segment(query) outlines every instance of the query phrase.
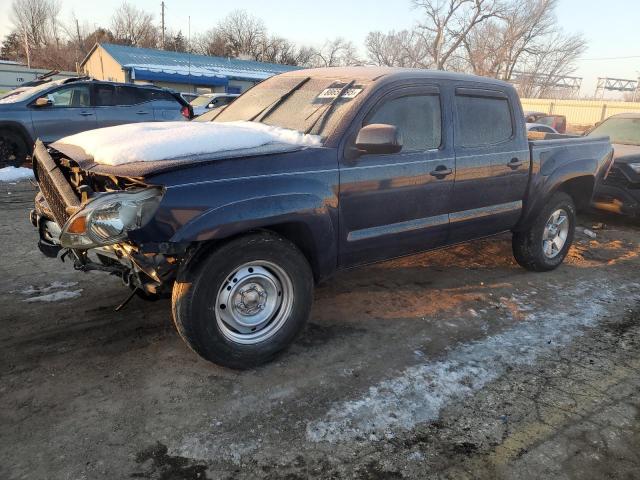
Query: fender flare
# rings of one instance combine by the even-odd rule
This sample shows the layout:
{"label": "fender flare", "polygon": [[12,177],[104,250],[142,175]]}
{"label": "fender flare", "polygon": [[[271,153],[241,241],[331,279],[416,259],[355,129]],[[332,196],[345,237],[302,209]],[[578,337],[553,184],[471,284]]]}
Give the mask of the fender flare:
{"label": "fender flare", "polygon": [[[208,210],[192,220],[175,232],[170,242],[182,242],[199,243],[224,240],[246,232],[292,224],[303,225],[309,233],[310,247],[309,260],[318,277],[322,278],[329,275],[335,268],[337,260],[337,236],[329,209],[323,200],[315,195],[304,193],[281,193],[283,194],[255,197],[227,204]],[[295,238],[289,238],[293,243],[299,245]]]}
{"label": "fender flare", "polygon": [[[525,201],[525,208],[519,222],[513,230],[518,231],[527,230],[555,192],[561,189],[568,182],[580,178],[589,177],[595,180],[598,164],[597,159],[580,159],[568,162],[555,169],[553,165],[545,165],[538,174],[538,178],[530,188]],[[593,189],[590,195],[593,196]]]}

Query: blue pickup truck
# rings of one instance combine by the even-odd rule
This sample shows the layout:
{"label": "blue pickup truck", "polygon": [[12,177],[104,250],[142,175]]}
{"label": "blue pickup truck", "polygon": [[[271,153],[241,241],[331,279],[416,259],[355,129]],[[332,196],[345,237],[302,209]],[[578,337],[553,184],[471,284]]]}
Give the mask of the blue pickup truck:
{"label": "blue pickup truck", "polygon": [[[105,129],[105,147],[96,147],[97,135],[89,142],[64,139],[47,147],[37,141],[33,166],[40,189],[31,218],[40,235],[39,247],[46,255],[70,257],[78,270],[100,270],[116,274],[135,292],[147,298],[171,294],[175,326],[186,343],[203,358],[233,368],[248,368],[268,361],[290,344],[303,327],[311,309],[314,285],[339,270],[421,252],[504,232],[512,232],[513,253],[518,263],[530,271],[548,271],[560,266],[573,240],[577,209],[589,206],[595,187],[606,175],[612,161],[612,147],[607,137],[528,139],[521,105],[512,85],[500,81],[437,71],[357,67],[302,70],[279,75],[260,83],[224,109],[205,114],[179,130],[136,136],[129,141],[113,141],[113,131]],[[271,130],[279,132],[268,141]]]}

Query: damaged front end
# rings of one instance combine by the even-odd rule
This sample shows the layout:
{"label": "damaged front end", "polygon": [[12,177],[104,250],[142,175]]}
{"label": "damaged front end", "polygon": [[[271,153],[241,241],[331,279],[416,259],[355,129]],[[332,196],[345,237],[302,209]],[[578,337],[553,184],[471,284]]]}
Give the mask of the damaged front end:
{"label": "damaged front end", "polygon": [[38,140],[33,157],[34,172],[40,189],[35,201],[35,207],[31,214],[31,221],[39,232],[39,249],[48,257],[56,257],[61,253],[60,258],[73,260],[74,268],[83,271],[103,271],[119,276],[127,286],[150,297],[168,294],[174,279],[177,264],[186,251],[186,246],[173,244],[141,245],[132,241],[129,236],[130,232],[141,229],[151,221],[156,212],[164,194],[163,187],[147,185],[140,179],[100,175],[82,170],[71,160],[53,149],[49,150]]}

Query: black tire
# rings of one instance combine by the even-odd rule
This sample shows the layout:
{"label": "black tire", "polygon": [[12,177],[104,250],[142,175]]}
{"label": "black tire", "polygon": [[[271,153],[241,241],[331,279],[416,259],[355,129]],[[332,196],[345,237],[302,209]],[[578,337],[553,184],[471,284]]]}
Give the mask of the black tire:
{"label": "black tire", "polygon": [[[553,270],[561,264],[566,256],[574,238],[576,221],[576,208],[571,196],[564,192],[555,192],[547,204],[537,217],[529,230],[525,231],[514,232],[512,239],[513,254],[518,264],[529,270],[539,272]],[[556,255],[551,258],[545,254],[543,247],[543,238],[546,225],[552,214],[561,209],[566,212],[569,228],[565,242],[563,246]]]}
{"label": "black tire", "polygon": [[[237,238],[221,246],[205,257],[193,261],[179,274],[172,291],[172,308],[175,325],[181,337],[195,352],[205,359],[223,366],[238,369],[251,368],[267,362],[290,345],[303,328],[308,318],[313,298],[313,278],[311,269],[304,255],[289,241],[269,232],[256,232]],[[218,302],[218,296],[231,286],[239,288],[240,283],[232,284],[240,267],[252,262],[267,262],[280,268],[290,280],[288,294],[283,289],[281,303],[274,314],[279,326],[268,338],[253,344],[240,343],[229,338],[229,330],[218,308],[227,308]],[[289,300],[288,307],[284,308],[285,296]],[[266,331],[267,325],[259,330]]]}
{"label": "black tire", "polygon": [[18,133],[8,130],[0,130],[0,168],[9,167],[9,166],[18,167],[22,166],[25,164],[28,154],[28,148],[26,143],[22,137]]}

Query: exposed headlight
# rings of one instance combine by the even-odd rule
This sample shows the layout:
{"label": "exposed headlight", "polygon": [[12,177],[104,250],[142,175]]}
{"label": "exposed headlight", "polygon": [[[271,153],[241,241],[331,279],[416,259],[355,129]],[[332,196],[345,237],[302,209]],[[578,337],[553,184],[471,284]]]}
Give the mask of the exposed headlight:
{"label": "exposed headlight", "polygon": [[629,163],[628,166],[635,172],[640,174],[640,163]]}
{"label": "exposed headlight", "polygon": [[142,227],[150,221],[157,209],[163,194],[161,189],[154,188],[130,192],[106,193],[90,201],[67,221],[63,227],[60,237],[60,242],[63,247],[85,249],[118,243],[126,239],[128,232]]}

